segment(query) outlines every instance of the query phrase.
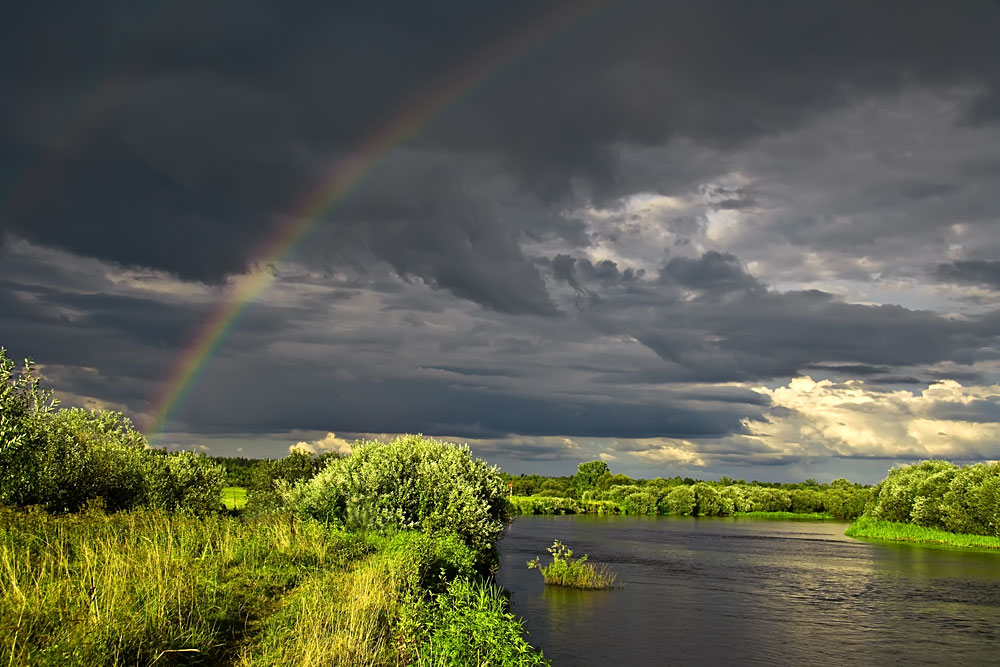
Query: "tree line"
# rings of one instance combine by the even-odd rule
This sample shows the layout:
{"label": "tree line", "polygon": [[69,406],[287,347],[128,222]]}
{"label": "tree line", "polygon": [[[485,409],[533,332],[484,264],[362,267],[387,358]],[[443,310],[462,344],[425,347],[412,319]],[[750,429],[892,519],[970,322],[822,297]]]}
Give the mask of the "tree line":
{"label": "tree line", "polygon": [[617,512],[632,514],[644,514],[696,516],[727,516],[739,513],[764,512],[818,513],[851,520],[861,515],[872,495],[872,488],[840,478],[828,484],[821,484],[812,479],[793,484],[750,482],[723,477],[718,481],[704,481],[676,476],[671,478],[634,479],[622,474],[613,474],[604,461],[593,461],[580,464],[575,476],[545,477],[538,475],[507,476],[516,509],[524,513]]}

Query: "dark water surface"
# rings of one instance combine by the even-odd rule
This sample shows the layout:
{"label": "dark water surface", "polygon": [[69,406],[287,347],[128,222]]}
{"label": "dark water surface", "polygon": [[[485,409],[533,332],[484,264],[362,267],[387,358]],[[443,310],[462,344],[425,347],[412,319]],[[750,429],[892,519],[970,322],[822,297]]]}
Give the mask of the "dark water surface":
{"label": "dark water surface", "polygon": [[[558,666],[723,665],[1000,665],[1000,554],[908,545],[865,542],[843,536],[847,523],[750,519],[593,516],[518,516],[501,542],[499,582],[513,594],[513,611],[524,618],[529,641]],[[545,548],[558,538],[580,555],[587,552],[593,562],[609,564],[625,587],[614,591],[583,591],[545,586],[538,570],[527,570],[526,561],[538,555],[549,561]]]}

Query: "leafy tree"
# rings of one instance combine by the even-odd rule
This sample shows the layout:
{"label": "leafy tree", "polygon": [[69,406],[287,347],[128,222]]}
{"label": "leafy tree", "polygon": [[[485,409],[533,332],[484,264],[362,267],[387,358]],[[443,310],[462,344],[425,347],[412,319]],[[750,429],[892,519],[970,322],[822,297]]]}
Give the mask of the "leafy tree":
{"label": "leafy tree", "polygon": [[620,485],[631,485],[635,482],[633,479],[623,474],[615,474],[613,475],[609,472],[602,475],[598,480],[596,486],[598,489],[605,490],[609,489],[613,486]]}
{"label": "leafy tree", "polygon": [[696,500],[696,508],[697,514],[705,516],[724,516],[731,515],[734,510],[734,505],[732,499],[721,494],[717,488],[709,484],[703,482],[699,482],[692,487]]}
{"label": "leafy tree", "polygon": [[583,489],[593,489],[603,474],[610,472],[606,462],[598,460],[588,462],[579,464],[577,469],[577,473],[574,477],[575,484]]}
{"label": "leafy tree", "polygon": [[42,387],[29,358],[19,376],[14,374],[14,364],[0,348],[0,504],[18,506],[39,505],[52,512],[75,511],[90,503],[97,503],[112,511],[151,505],[202,512],[220,508],[222,468],[201,458],[192,463],[186,456],[168,457],[157,455],[127,417],[115,411],[89,411],[76,408],[56,411],[52,391]]}

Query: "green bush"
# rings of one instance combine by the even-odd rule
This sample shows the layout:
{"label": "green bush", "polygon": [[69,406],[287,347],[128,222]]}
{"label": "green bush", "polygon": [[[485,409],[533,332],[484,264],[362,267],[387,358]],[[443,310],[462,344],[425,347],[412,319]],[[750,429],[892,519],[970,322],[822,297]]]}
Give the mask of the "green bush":
{"label": "green bush", "polygon": [[673,487],[661,502],[661,506],[664,513],[668,514],[688,516],[694,513],[696,502],[695,494],[691,487],[686,485],[682,485]]}
{"label": "green bush", "polygon": [[937,527],[941,527],[950,532],[979,535],[1000,536],[1000,464],[975,464],[960,469],[950,482],[947,492],[943,494],[942,522]]}
{"label": "green bush", "polygon": [[380,531],[417,529],[427,533],[454,532],[479,554],[488,551],[501,536],[511,516],[507,496],[508,489],[497,469],[472,456],[467,446],[457,446],[418,436],[407,435],[386,443],[374,441],[357,443],[350,456],[331,461],[326,468],[310,480],[296,485],[286,493],[287,502],[298,512],[355,529],[371,529]]}
{"label": "green bush", "polygon": [[494,665],[498,667],[525,667],[542,666],[550,664],[524,640],[521,622],[509,612],[507,599],[500,587],[493,583],[459,578],[451,582],[444,591],[425,607],[422,615],[426,637],[417,650],[415,664],[422,667],[449,667],[455,665]]}
{"label": "green bush", "polygon": [[510,501],[512,509],[515,514],[531,515],[536,514],[573,514],[582,513],[586,510],[582,504],[574,499],[548,496],[511,496]]}
{"label": "green bush", "polygon": [[110,411],[93,412],[80,409],[63,409],[48,416],[45,443],[40,445],[39,477],[44,487],[44,506],[50,511],[77,511],[85,505],[98,499],[108,511],[118,511],[149,504],[149,480],[155,465],[144,438],[121,413]]}
{"label": "green bush", "polygon": [[[929,521],[934,512],[927,506],[927,502],[938,503],[945,485],[933,483],[935,479],[946,483],[948,477],[954,475],[957,469],[952,463],[940,460],[926,460],[917,464],[891,470],[886,477],[875,489],[870,510],[866,511],[866,515],[894,522],[911,522],[914,518],[914,507],[917,506],[917,515],[923,521]],[[922,497],[928,500],[917,502]]]}
{"label": "green bush", "polygon": [[219,510],[221,506],[221,495],[225,480],[225,469],[202,454],[197,455],[191,452],[182,451],[175,453],[156,455],[149,476],[149,502],[151,506],[173,511],[183,511],[198,515],[202,515]]}
{"label": "green bush", "polygon": [[715,487],[703,482],[699,482],[692,487],[695,497],[697,514],[704,516],[727,516],[732,514],[734,510],[734,501],[729,497],[720,493],[718,489]]}
{"label": "green bush", "polygon": [[46,485],[42,475],[42,462],[46,438],[45,419],[56,405],[51,392],[40,387],[39,378],[33,369],[31,360],[27,359],[20,374],[15,374],[15,363],[7,356],[5,348],[0,348],[0,505],[24,506],[43,503],[46,495]]}
{"label": "green bush", "polygon": [[51,512],[75,512],[89,504],[100,505],[111,512],[145,506],[188,510],[198,514],[219,509],[224,469],[204,458],[188,454],[164,456],[150,450],[144,436],[135,429],[127,417],[115,411],[89,411],[76,408],[56,411],[52,391],[42,388],[29,359],[20,374],[15,376],[13,363],[0,348],[0,504],[23,507],[37,505]]}
{"label": "green bush", "polygon": [[639,515],[658,514],[658,508],[657,497],[650,493],[643,491],[631,493],[624,498],[624,506],[628,514]]}

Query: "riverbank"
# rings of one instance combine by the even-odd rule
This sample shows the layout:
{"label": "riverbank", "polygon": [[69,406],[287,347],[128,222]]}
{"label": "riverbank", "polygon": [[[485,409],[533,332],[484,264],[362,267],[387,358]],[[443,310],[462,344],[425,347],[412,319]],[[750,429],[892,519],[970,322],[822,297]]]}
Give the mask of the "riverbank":
{"label": "riverbank", "polygon": [[520,621],[511,614],[501,588],[474,574],[472,554],[454,539],[404,531],[388,537],[335,530],[318,521],[277,514],[243,518],[220,514],[203,518],[145,510],[108,514],[93,511],[62,516],[0,507],[0,663],[42,665],[145,664],[324,665],[477,664],[483,655],[494,665],[547,665],[523,639]]}
{"label": "riverbank", "polygon": [[965,548],[990,549],[1000,549],[1000,538],[987,536],[961,534],[904,523],[887,521],[863,516],[856,520],[845,532],[846,536],[888,541],[920,543]]}
{"label": "riverbank", "polygon": [[[510,501],[515,514],[522,515],[556,515],[579,514],[616,515],[667,515],[659,510],[654,502],[648,511],[630,511],[627,505],[608,500],[578,500],[569,498],[546,496],[511,496]],[[724,515],[742,518],[759,518],[805,520],[832,520],[836,518],[833,514],[822,512],[758,511],[734,512]]]}
{"label": "riverbank", "polygon": [[759,518],[770,519],[793,520],[820,521],[837,519],[834,515],[828,513],[816,512],[800,512],[800,513],[784,511],[754,511],[752,512],[734,512],[732,516],[739,518]]}

